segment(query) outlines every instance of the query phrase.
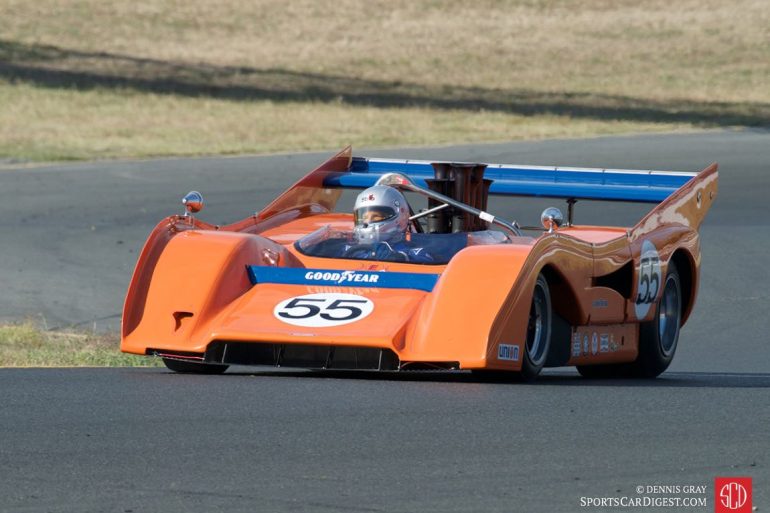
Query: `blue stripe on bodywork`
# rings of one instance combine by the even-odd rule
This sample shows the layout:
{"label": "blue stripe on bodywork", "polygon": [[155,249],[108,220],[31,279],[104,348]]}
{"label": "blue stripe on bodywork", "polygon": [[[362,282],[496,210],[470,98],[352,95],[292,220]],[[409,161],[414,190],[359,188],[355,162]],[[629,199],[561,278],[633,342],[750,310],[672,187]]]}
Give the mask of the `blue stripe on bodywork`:
{"label": "blue stripe on bodywork", "polygon": [[258,266],[252,265],[246,267],[251,284],[270,283],[297,285],[317,285],[347,287],[360,287],[422,290],[428,292],[432,291],[440,275],[436,274],[394,272],[384,271],[356,271]]}
{"label": "blue stripe on bodywork", "polygon": [[[483,176],[493,180],[489,194],[583,199],[659,203],[697,174],[693,173],[574,168],[554,168],[498,165],[489,164]],[[427,161],[404,161],[355,157],[347,173],[330,175],[323,184],[332,187],[366,188],[374,185],[381,175],[392,172],[406,174],[420,187],[427,187],[425,180],[434,178],[433,166]]]}

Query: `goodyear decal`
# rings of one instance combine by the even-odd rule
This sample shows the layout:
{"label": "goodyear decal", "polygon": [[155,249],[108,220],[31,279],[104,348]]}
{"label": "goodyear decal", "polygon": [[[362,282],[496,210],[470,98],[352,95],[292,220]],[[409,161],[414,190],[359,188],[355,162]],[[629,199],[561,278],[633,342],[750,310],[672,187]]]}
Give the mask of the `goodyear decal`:
{"label": "goodyear decal", "polygon": [[273,283],[297,285],[318,285],[344,287],[358,287],[408,289],[422,290],[428,292],[432,291],[438,279],[439,274],[407,273],[401,272],[316,269],[261,266],[246,266],[251,284],[268,283]]}

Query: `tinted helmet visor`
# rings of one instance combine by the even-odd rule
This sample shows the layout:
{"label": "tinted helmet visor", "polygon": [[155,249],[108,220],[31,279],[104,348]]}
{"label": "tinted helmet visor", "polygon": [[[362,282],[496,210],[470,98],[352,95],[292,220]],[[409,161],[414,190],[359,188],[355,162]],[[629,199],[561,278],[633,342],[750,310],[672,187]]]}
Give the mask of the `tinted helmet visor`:
{"label": "tinted helmet visor", "polygon": [[363,207],[356,210],[354,214],[355,218],[355,224],[358,226],[369,224],[383,222],[395,218],[397,213],[393,208],[385,206],[372,206],[370,207]]}

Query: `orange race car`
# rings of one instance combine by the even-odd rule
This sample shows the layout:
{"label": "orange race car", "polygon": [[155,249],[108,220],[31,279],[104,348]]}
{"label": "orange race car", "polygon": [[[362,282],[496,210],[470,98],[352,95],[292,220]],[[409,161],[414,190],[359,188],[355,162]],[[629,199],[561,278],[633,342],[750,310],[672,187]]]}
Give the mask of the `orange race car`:
{"label": "orange race car", "polygon": [[[140,256],[129,287],[123,311],[121,348],[124,352],[161,357],[169,369],[179,372],[220,373],[232,364],[330,369],[507,371],[512,376],[531,380],[545,367],[574,365],[583,376],[657,376],[667,368],[675,354],[680,330],[694,307],[699,281],[700,252],[698,228],[716,197],[718,177],[716,163],[698,173],[565,168],[395,160],[354,157],[348,147],[300,180],[260,212],[228,226],[212,226],[192,216],[202,208],[201,194],[193,191],[184,198],[187,214],[165,218],[152,232]],[[573,204],[582,199],[655,203],[651,211],[632,228],[573,225]],[[541,228],[523,228],[485,211],[489,194],[566,198],[567,220],[556,207],[543,211]],[[334,212],[342,193],[360,188],[352,212]]]}

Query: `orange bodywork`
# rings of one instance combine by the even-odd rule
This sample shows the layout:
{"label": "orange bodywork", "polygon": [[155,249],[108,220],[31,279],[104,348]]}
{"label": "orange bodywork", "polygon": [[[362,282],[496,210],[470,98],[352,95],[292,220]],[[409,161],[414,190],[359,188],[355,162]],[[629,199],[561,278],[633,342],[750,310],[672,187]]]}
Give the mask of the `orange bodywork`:
{"label": "orange bodywork", "polygon": [[[189,217],[171,216],[156,226],[141,252],[124,304],[121,349],[127,353],[173,355],[209,362],[220,345],[226,351],[226,344],[270,344],[272,348],[293,346],[373,348],[391,351],[398,359],[397,369],[436,365],[442,368],[520,370],[522,359],[500,358],[501,345],[524,348],[535,280],[541,273],[547,277],[554,311],[569,329],[556,340],[564,355],[554,365],[579,365],[633,361],[637,354],[640,322],[651,320],[655,308],[638,317],[645,249],[651,246],[657,251],[663,276],[668,263],[675,260],[683,277],[684,321],[694,306],[698,286],[700,259],[698,228],[717,193],[716,165],[707,168],[658,205],[634,227],[565,226],[537,237],[514,237],[506,244],[472,245],[458,252],[447,264],[434,265],[313,257],[301,253],[293,243],[323,226],[352,229],[352,214],[331,212],[341,191],[322,187],[327,174],[347,170],[352,156],[348,148],[306,176],[257,215],[220,228]],[[438,275],[432,290],[304,283],[252,283],[245,269],[249,266],[301,269]],[[286,323],[276,314],[279,303],[313,294],[350,294],[370,300],[374,310],[355,322],[332,326],[299,326]],[[228,363],[225,353],[218,354],[214,363]]]}

